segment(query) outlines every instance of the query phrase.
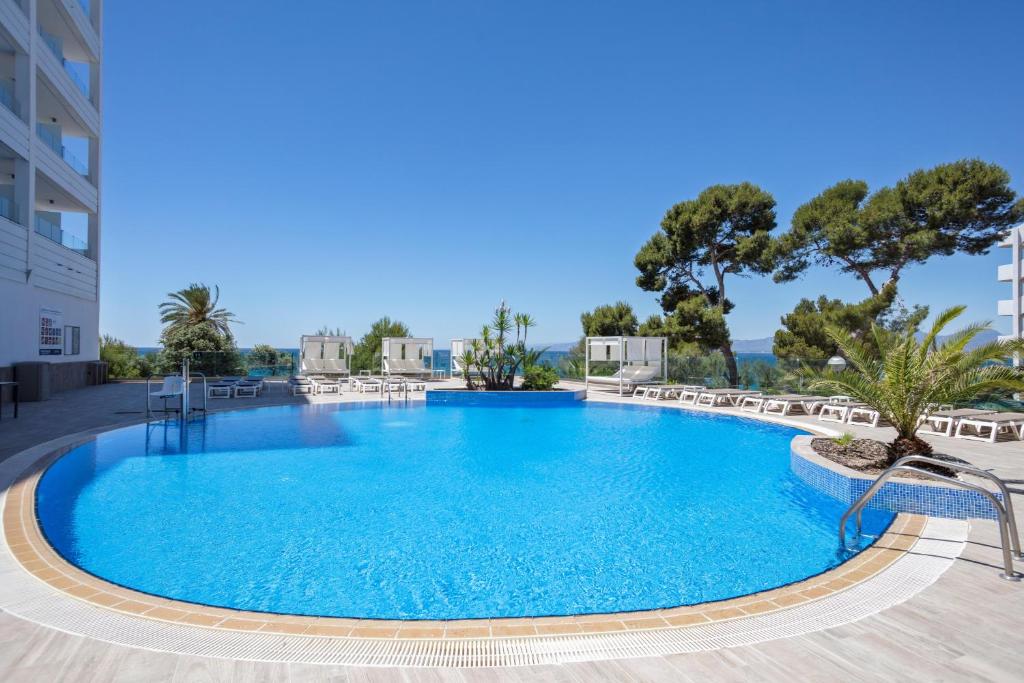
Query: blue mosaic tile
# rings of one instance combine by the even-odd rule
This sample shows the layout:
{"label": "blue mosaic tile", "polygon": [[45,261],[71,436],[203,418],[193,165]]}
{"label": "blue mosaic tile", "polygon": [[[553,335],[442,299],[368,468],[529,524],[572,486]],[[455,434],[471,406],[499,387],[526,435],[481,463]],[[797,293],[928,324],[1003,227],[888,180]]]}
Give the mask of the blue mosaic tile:
{"label": "blue mosaic tile", "polygon": [[[974,491],[937,486],[922,485],[893,481],[886,483],[867,505],[871,508],[957,519],[979,518],[996,520],[997,514],[986,497]],[[795,475],[809,485],[845,503],[851,504],[869,488],[874,480],[851,478],[804,458],[793,450],[791,454],[791,469]],[[996,498],[1002,500],[1001,494],[995,493]]]}

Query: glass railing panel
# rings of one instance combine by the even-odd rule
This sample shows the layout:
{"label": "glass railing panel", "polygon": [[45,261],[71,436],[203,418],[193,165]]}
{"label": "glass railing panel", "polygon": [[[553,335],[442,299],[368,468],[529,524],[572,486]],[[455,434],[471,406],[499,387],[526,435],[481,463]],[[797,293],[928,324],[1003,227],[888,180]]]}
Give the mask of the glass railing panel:
{"label": "glass railing panel", "polygon": [[64,57],[63,52],[63,43],[62,39],[48,32],[42,26],[38,26],[38,32],[43,41],[54,55],[61,63],[69,77],[79,90],[88,98],[89,96],[89,87],[86,81]]}
{"label": "glass railing panel", "polygon": [[61,155],[63,147],[60,134],[56,132],[48,125],[41,123],[37,123],[36,129],[38,137],[56,154]]}
{"label": "glass railing panel", "polygon": [[80,160],[63,145],[62,138],[60,134],[53,129],[55,128],[47,124],[37,122],[36,128],[38,137],[52,150],[59,156],[74,170],[81,175],[86,176],[89,174],[88,165]]}
{"label": "glass railing panel", "polygon": [[0,216],[16,223],[18,222],[18,210],[16,202],[9,198],[5,197],[0,197]]}
{"label": "glass railing panel", "polygon": [[10,80],[0,80],[0,103],[20,118],[21,115],[21,108],[20,103],[14,95],[14,83]]}
{"label": "glass railing panel", "polygon": [[35,232],[49,240],[61,245],[84,256],[89,257],[89,248],[87,242],[64,231],[61,227],[50,221],[42,217],[37,215],[35,221]]}

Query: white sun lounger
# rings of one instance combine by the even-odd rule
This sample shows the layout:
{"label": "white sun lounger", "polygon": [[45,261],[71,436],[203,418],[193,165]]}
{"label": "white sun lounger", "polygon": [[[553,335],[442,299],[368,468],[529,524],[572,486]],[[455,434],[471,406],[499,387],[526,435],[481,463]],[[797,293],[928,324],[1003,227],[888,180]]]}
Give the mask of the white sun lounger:
{"label": "white sun lounger", "polygon": [[626,366],[609,376],[587,376],[586,381],[590,384],[594,384],[618,387],[635,395],[635,390],[642,385],[650,385],[663,384],[660,368],[653,366]]}
{"label": "white sun lounger", "polygon": [[[975,440],[994,443],[1000,434],[1009,433],[1018,440],[1024,440],[1024,413],[993,413],[989,415],[961,418],[957,424],[955,432],[955,438]],[[973,434],[965,433],[965,427],[973,429]],[[988,430],[987,436],[984,430]]]}
{"label": "white sun lounger", "polygon": [[376,392],[382,392],[383,383],[380,379],[372,377],[361,376],[352,378],[351,381],[352,388],[359,393]]}
{"label": "white sun lounger", "polygon": [[[855,425],[869,426],[873,428],[878,428],[881,418],[880,412],[867,406],[851,406],[848,412],[846,422],[851,425]],[[865,421],[857,421],[862,418]]]}
{"label": "white sun lounger", "polygon": [[703,391],[707,388],[699,385],[650,385],[643,387],[638,387],[634,394],[634,396],[643,391],[641,398],[656,400],[678,398],[682,391],[692,390]]}
{"label": "white sun lounger", "polygon": [[962,408],[960,409],[950,409],[938,410],[922,415],[919,419],[918,433],[922,434],[952,437],[956,426],[962,418],[978,418],[992,414],[996,411],[982,409]]}
{"label": "white sun lounger", "polygon": [[315,393],[315,385],[309,378],[302,376],[294,376],[289,379],[287,385],[293,397],[300,394],[311,394]]}
{"label": "white sun lounger", "polygon": [[819,421],[842,423],[846,422],[853,408],[864,407],[864,404],[843,402],[836,403],[831,401],[822,405],[818,414]]}
{"label": "white sun lounger", "polygon": [[699,406],[714,407],[719,406],[725,403],[734,407],[739,405],[740,401],[746,396],[759,395],[762,393],[754,390],[726,389],[709,389],[700,393],[695,401],[695,405]]}
{"label": "white sun lounger", "polygon": [[[789,408],[792,404],[799,404],[800,395],[751,395],[743,396],[740,400],[738,406],[742,411],[755,413],[764,412],[775,412],[782,415],[788,414]],[[774,407],[780,409],[770,411],[768,407]]]}

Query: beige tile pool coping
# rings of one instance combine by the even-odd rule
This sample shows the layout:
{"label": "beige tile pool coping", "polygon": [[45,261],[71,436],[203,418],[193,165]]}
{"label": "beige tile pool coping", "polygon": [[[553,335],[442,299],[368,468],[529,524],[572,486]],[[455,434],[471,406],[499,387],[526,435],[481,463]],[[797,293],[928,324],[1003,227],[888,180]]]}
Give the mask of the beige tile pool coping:
{"label": "beige tile pool coping", "polygon": [[45,539],[39,527],[34,505],[36,486],[46,466],[81,443],[67,446],[37,461],[8,489],[3,515],[3,529],[11,554],[28,573],[65,595],[105,609],[147,619],[226,631],[292,635],[378,639],[492,639],[616,633],[696,626],[771,613],[820,600],[857,585],[881,573],[914,546],[924,529],[926,517],[900,513],[885,534],[872,546],[846,562],[822,574],[783,587],[728,600],[648,611],[556,617],[475,619],[439,621],[410,621],[293,616],[210,607],[153,596],[115,585],[80,570],[58,554]]}

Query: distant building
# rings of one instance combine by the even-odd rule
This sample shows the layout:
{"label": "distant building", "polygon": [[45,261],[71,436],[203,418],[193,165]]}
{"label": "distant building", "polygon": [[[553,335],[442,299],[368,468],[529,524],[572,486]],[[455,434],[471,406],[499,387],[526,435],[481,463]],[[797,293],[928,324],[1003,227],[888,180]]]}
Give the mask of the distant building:
{"label": "distant building", "polygon": [[10,379],[15,364],[28,361],[50,361],[50,389],[56,391],[86,384],[88,363],[99,359],[99,341],[101,76],[103,0],[0,0],[0,379]]}
{"label": "distant building", "polygon": [[[1024,252],[1021,247],[1024,242],[1024,224],[1012,229],[1006,238],[1000,243],[1000,247],[1008,247],[1011,251],[1011,263],[998,267],[998,280],[1011,283],[1011,298],[998,301],[998,313],[1002,316],[1009,316],[1011,320],[1011,334],[1000,338],[1005,339],[1024,338],[1024,299],[1022,295],[1024,291]],[[1018,355],[1014,360],[1014,365],[1020,366],[1022,359]]]}

